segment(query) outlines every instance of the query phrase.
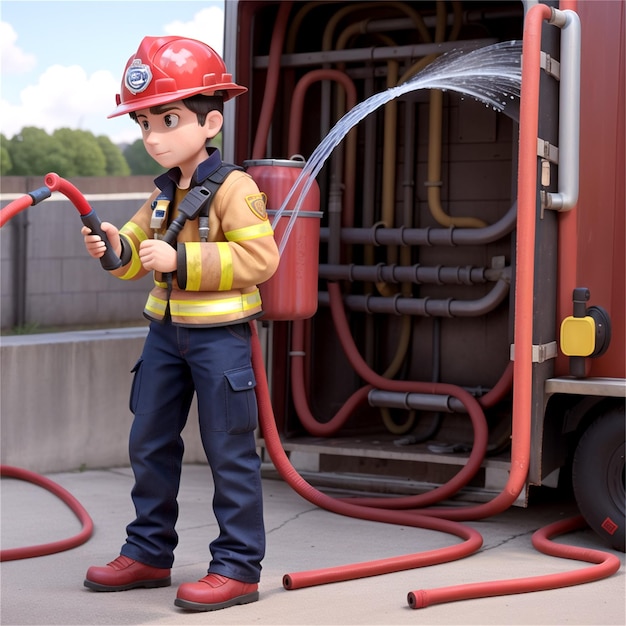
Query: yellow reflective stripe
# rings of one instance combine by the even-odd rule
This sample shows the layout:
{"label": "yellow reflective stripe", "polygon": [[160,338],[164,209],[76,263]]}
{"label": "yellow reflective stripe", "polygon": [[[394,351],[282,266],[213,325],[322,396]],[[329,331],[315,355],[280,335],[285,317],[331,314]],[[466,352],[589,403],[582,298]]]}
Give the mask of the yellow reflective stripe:
{"label": "yellow reflective stripe", "polygon": [[[170,300],[170,309],[172,316],[185,317],[219,316],[248,311],[261,305],[260,293],[258,289],[251,293],[235,297],[212,301],[205,301],[201,300],[195,301]],[[146,309],[151,310],[155,309],[149,309],[147,304]]]}
{"label": "yellow reflective stripe", "polygon": [[148,238],[148,236],[138,225],[133,222],[127,222],[121,230],[122,233],[129,235],[134,235],[139,242],[140,243]]}
{"label": "yellow reflective stripe", "polygon": [[273,230],[270,222],[267,220],[256,225],[249,226],[234,230],[225,233],[226,238],[230,241],[241,241],[250,240],[270,235],[273,235]]}
{"label": "yellow reflective stripe", "polygon": [[186,289],[190,291],[200,291],[202,272],[201,251],[200,242],[188,242],[185,244],[186,264],[187,280]]}
{"label": "yellow reflective stripe", "polygon": [[165,289],[169,288],[167,282],[163,281],[157,281],[155,278],[154,281],[155,286]]}
{"label": "yellow reflective stripe", "polygon": [[221,272],[220,279],[220,283],[218,289],[220,291],[228,291],[232,288],[233,280],[233,271],[232,254],[229,246],[227,242],[217,242],[217,247],[219,255]]}
{"label": "yellow reflective stripe", "polygon": [[136,249],[129,235],[130,228],[123,228],[119,233],[127,236],[124,237],[124,244],[131,246],[131,258],[128,270],[122,275],[118,277],[124,280],[129,280],[135,277],[141,269],[141,263]]}
{"label": "yellow reflective stripe", "polygon": [[141,263],[137,254],[133,252],[131,257],[131,261],[128,269],[125,274],[118,277],[123,280],[129,280],[135,277],[141,269]]}
{"label": "yellow reflective stripe", "polygon": [[144,309],[160,317],[164,315],[166,310],[167,305],[167,301],[157,298],[150,293]]}

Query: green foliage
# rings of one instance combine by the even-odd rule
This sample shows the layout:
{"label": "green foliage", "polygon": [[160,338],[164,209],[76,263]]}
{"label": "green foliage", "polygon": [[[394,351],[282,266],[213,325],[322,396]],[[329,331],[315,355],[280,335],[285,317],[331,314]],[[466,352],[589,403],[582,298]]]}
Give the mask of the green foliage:
{"label": "green foliage", "polygon": [[114,144],[111,141],[107,136],[102,135],[97,137],[97,142],[105,157],[106,161],[106,172],[108,176],[127,176],[131,173],[130,168],[120,149]]}
{"label": "green foliage", "polygon": [[128,176],[131,171],[120,148],[114,144],[105,136],[95,137],[92,132],[65,128],[56,130],[52,135],[48,135],[45,130],[34,127],[26,127],[8,141],[3,137],[0,153],[2,173],[17,176],[42,176],[50,172],[54,172],[65,178],[80,176]]}
{"label": "green foliage", "polygon": [[21,132],[10,139],[7,145],[12,164],[11,174],[16,176],[43,175],[51,171],[57,171],[59,166],[63,167],[65,163],[63,156],[63,148],[54,138],[49,136],[43,129],[32,127],[24,127]]}
{"label": "green foliage", "polygon": [[68,161],[64,172],[57,172],[61,176],[68,178],[78,176],[106,176],[106,159],[94,135],[86,131],[63,128],[54,131],[53,137],[61,142],[65,148],[65,155]]}
{"label": "green foliage", "polygon": [[123,154],[130,168],[133,175],[158,175],[165,171],[159,164],[150,157],[146,151],[142,140],[140,139],[126,147]]}
{"label": "green foliage", "polygon": [[6,137],[2,134],[0,134],[0,175],[10,175],[12,168],[12,162],[7,145],[7,141]]}

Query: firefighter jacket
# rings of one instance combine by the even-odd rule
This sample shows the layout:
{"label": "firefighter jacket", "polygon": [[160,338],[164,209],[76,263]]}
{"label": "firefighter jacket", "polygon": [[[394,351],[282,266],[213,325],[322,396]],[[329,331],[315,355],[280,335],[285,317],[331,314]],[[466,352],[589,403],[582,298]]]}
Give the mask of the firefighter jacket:
{"label": "firefighter jacket", "polygon": [[[208,213],[208,236],[206,242],[200,239],[198,218],[187,220],[177,236],[177,270],[167,275],[154,271],[154,287],[149,296],[144,309],[144,316],[151,320],[162,321],[170,317],[173,324],[200,327],[229,324],[255,318],[262,314],[262,304],[258,284],[268,280],[278,268],[279,254],[266,209],[266,198],[249,174],[237,169],[229,173],[214,195]],[[187,192],[176,187],[180,174],[177,167],[155,179],[157,188],[132,218],[120,230],[123,266],[110,272],[123,280],[139,279],[149,273],[140,263],[138,252],[141,242],[156,235],[161,236],[166,232],[167,224],[155,231],[151,226],[152,215],[159,199],[159,207],[166,206],[169,213],[167,223],[171,222],[176,209]],[[209,158],[200,165],[194,174],[190,188],[200,185],[223,165],[218,150],[209,148]]]}

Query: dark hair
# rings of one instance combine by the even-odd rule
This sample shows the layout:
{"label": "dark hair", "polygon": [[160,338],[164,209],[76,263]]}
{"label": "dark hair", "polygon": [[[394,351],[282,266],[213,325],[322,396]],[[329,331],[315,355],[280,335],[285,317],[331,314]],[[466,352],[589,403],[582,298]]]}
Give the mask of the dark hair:
{"label": "dark hair", "polygon": [[[215,95],[207,96],[197,94],[181,100],[184,105],[191,111],[196,113],[199,125],[203,125],[209,112],[215,110],[223,115],[223,107],[224,99],[219,91]],[[152,114],[157,114],[162,110],[164,105],[153,106],[149,109]],[[137,117],[136,112],[130,112],[129,116],[137,123]]]}

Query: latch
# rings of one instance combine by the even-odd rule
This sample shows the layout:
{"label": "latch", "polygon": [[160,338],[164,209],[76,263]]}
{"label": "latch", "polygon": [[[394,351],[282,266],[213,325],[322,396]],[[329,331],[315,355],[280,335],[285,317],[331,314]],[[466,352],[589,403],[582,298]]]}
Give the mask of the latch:
{"label": "latch", "polygon": [[585,377],[585,357],[595,358],[605,353],[608,348],[611,337],[611,325],[610,318],[606,310],[598,306],[592,306],[587,308],[586,303],[590,297],[590,291],[586,288],[575,288],[573,292],[573,315],[565,318],[561,323],[560,336],[560,346],[563,353],[570,358],[570,374],[577,377]]}

